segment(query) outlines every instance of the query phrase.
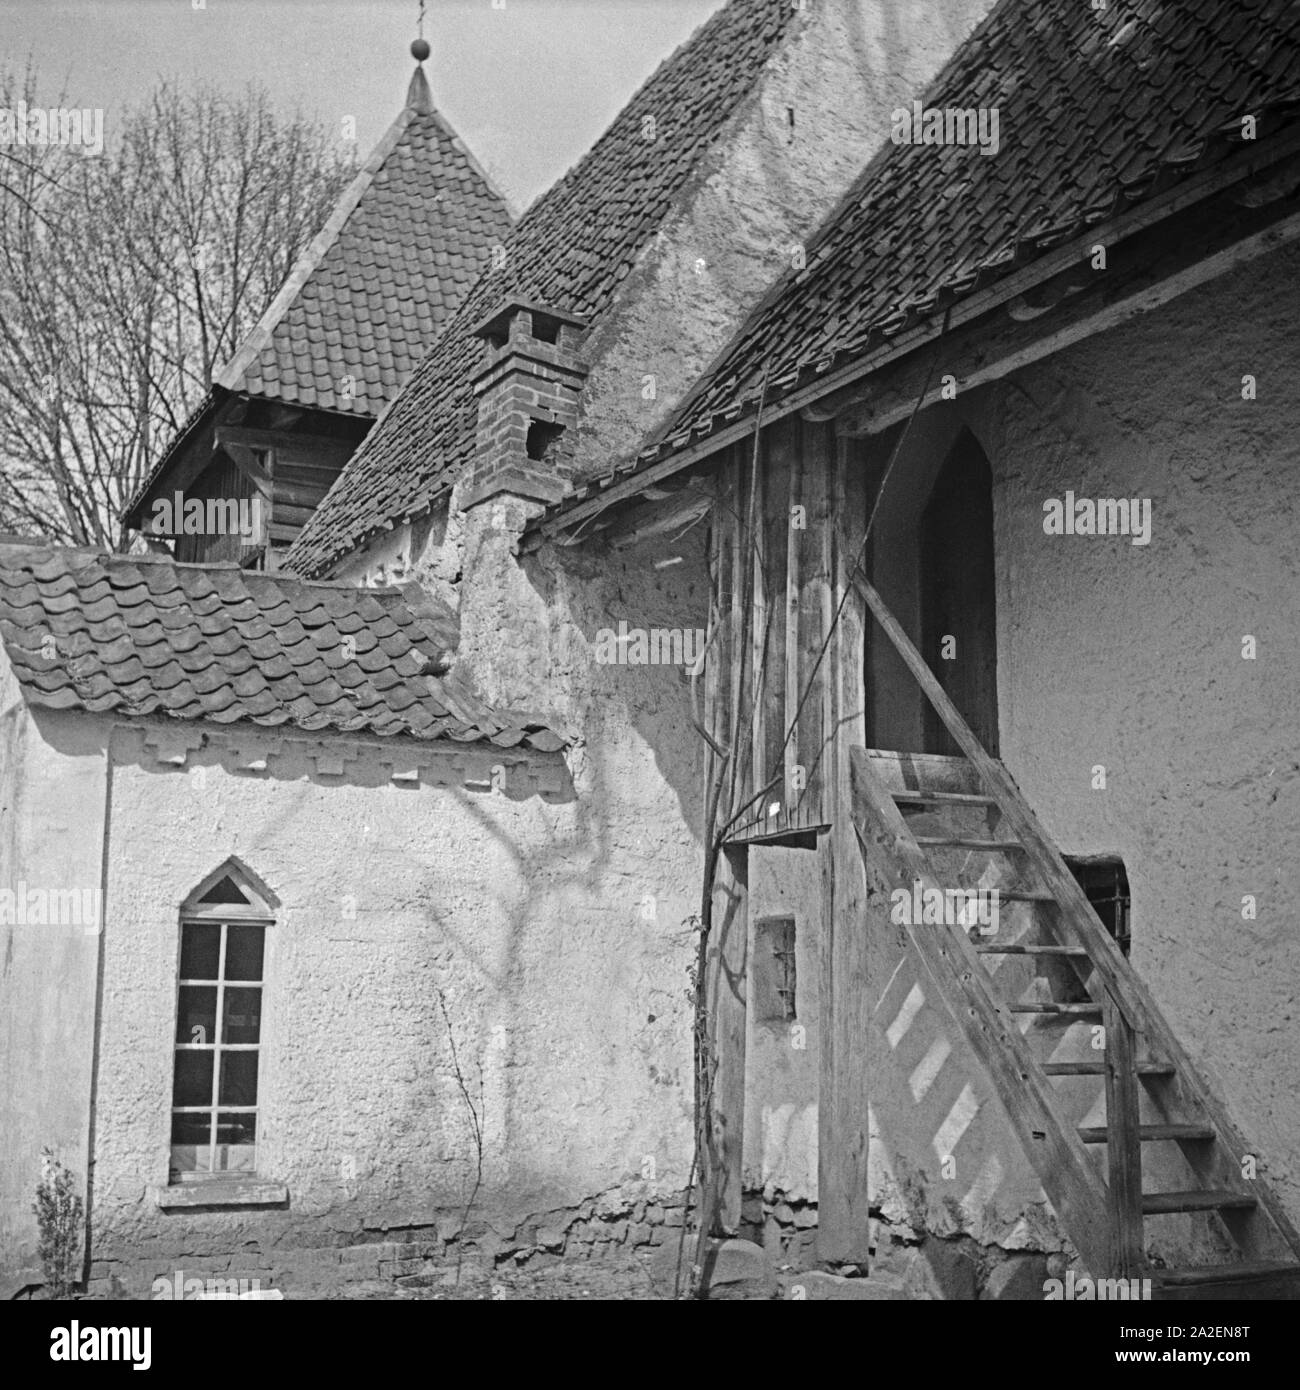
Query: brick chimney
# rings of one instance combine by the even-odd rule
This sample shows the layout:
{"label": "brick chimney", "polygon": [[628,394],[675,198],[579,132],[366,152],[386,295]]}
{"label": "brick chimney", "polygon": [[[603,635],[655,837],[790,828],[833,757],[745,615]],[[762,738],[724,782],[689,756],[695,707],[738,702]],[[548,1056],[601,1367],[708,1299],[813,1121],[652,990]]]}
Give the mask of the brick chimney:
{"label": "brick chimney", "polygon": [[588,370],[576,356],[587,323],[572,314],[517,299],[499,308],[473,331],[486,342],[486,362],[472,384],[478,400],[476,457],[460,487],[459,506],[465,510],[503,492],[548,504],[565,495],[570,467],[560,460],[569,453],[562,435],[577,423],[578,401]]}

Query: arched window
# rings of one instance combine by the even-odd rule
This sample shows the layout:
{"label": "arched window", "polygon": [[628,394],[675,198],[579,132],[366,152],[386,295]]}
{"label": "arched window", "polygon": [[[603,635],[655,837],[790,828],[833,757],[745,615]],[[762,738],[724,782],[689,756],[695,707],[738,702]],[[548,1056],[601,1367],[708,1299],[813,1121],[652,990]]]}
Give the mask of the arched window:
{"label": "arched window", "polygon": [[266,936],[279,903],[249,870],[232,857],[205,878],[182,904],[180,953],[174,1055],[170,1170],[172,1183],[255,1172],[258,1125],[258,1090]]}

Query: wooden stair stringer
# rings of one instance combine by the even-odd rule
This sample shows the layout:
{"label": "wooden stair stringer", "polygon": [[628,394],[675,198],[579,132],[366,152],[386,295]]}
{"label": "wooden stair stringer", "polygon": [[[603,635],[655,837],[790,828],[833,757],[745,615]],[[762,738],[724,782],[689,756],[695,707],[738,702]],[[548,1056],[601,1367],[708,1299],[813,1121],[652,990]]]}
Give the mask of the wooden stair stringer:
{"label": "wooden stair stringer", "polygon": [[[954,1018],[994,1088],[1029,1161],[1076,1248],[1091,1269],[1108,1269],[1111,1262],[1109,1226],[1104,1186],[1073,1125],[1061,1113],[1052,1084],[1038,1066],[1006,1005],[988,989],[988,975],[961,927],[910,924],[905,930],[939,995]],[[887,893],[901,887],[910,893],[916,880],[925,888],[941,889],[888,790],[873,776],[865,748],[851,751],[852,802],[854,820],[870,885]]]}
{"label": "wooden stair stringer", "polygon": [[[1204,1122],[1216,1132],[1216,1147],[1201,1154],[1184,1151],[1184,1157],[1205,1186],[1252,1197],[1274,1228],[1275,1237],[1300,1261],[1300,1237],[1281,1204],[1263,1179],[1243,1177],[1246,1157],[1259,1157],[1242,1135],[1165,1018],[1147,986],[1118,949],[1054,845],[1044,833],[1007,772],[995,764],[1011,791],[1010,797],[995,788],[1004,817],[1011,821],[1008,806],[1022,806],[1030,821],[1016,828],[1033,867],[1056,894],[1059,910],[1056,920],[1063,937],[1084,949],[1095,969],[1088,988],[1093,998],[1108,992],[1114,1007],[1133,1031],[1144,1036],[1149,1051],[1174,1065],[1175,1074],[1150,1098],[1164,1119],[1173,1122]],[[1248,1257],[1265,1257],[1278,1251],[1257,1218],[1240,1217],[1234,1233]]]}
{"label": "wooden stair stringer", "polygon": [[[1300,1236],[1281,1203],[1263,1179],[1243,1177],[1244,1159],[1256,1156],[1168,1024],[1150,991],[1119,950],[1005,767],[984,748],[873,585],[859,571],[852,576],[853,585],[978,775],[980,786],[997,800],[1003,827],[1012,831],[1047,889],[1059,903],[1059,925],[1068,943],[1083,947],[1094,967],[1089,993],[1100,1001],[1098,990],[1110,995],[1111,1004],[1134,1032],[1144,1034],[1155,1053],[1174,1065],[1176,1075],[1167,1082],[1164,1116],[1183,1120],[1208,1122],[1216,1131],[1215,1156],[1188,1159],[1203,1184],[1252,1197],[1293,1259],[1300,1260]],[[1272,1253],[1258,1221],[1246,1220],[1232,1233],[1249,1257]]]}

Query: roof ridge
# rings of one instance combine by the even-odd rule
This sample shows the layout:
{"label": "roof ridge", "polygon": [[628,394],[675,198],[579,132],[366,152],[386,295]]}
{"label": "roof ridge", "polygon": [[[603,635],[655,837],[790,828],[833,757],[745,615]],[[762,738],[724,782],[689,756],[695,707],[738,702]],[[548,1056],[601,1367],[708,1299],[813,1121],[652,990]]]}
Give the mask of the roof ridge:
{"label": "roof ridge", "polygon": [[408,736],[428,745],[518,748],[524,753],[558,753],[571,739],[536,714],[491,706],[466,678],[451,670],[459,634],[454,612],[425,588],[371,590],[337,583],[322,584],[277,572],[240,571],[237,565],[180,565],[168,557],[123,555],[55,546],[32,548],[0,545],[0,665],[12,671],[25,701],[33,707],[136,720],[162,715],[206,725],[300,729],[313,735],[327,728],[353,738]]}
{"label": "roof ridge", "polygon": [[[748,0],[724,0],[718,9],[704,18],[637,86],[622,106],[618,108],[607,125],[587,148],[575,158],[572,164],[549,185],[535,196],[518,220],[522,221],[546,200],[557,194],[561,187],[581,170],[586,162],[596,155],[602,143],[648,88],[698,40],[702,30],[720,20],[731,3],[745,4]],[[792,10],[796,15],[807,12],[790,0]]]}
{"label": "roof ridge", "polygon": [[249,580],[278,582],[362,593],[373,596],[402,596],[409,585],[416,585],[423,594],[436,598],[415,579],[402,585],[364,585],[349,581],[312,579],[287,570],[254,570],[246,568],[235,561],[182,562],[167,554],[116,552],[97,545],[71,545],[42,538],[20,536],[0,533],[0,553],[11,550],[45,555],[78,556],[108,564],[164,566],[179,570],[211,572],[237,572]]}
{"label": "roof ridge", "polygon": [[[845,358],[865,357],[868,349],[928,315],[936,324],[943,309],[1040,255],[1068,234],[1096,238],[1127,208],[1156,201],[1165,187],[1205,165],[1204,155],[1175,161],[1169,151],[1185,141],[1207,148],[1211,133],[1189,134],[1215,107],[1230,108],[1228,79],[1235,77],[1242,115],[1287,105],[1287,97],[1267,94],[1280,85],[1261,64],[1247,75],[1245,61],[1228,44],[1219,56],[1221,90],[1212,90],[1162,124],[1153,121],[1146,145],[1115,160],[1108,178],[1077,162],[1065,191],[1054,188],[1017,221],[1008,214],[998,231],[1013,253],[969,239],[964,259],[940,242],[928,294],[907,283],[898,263],[916,244],[876,251],[872,283],[885,283],[897,290],[897,301],[828,335],[794,331],[796,316],[817,294],[838,296],[821,314],[822,321],[853,320],[848,306],[871,298],[852,277],[854,249],[865,241],[883,240],[884,232],[870,219],[891,214],[901,223],[908,197],[962,195],[969,185],[987,196],[992,179],[978,159],[970,167],[906,166],[907,146],[884,140],[807,240],[805,266],[786,270],[755,303],[736,332],[714,355],[668,418],[651,433],[635,457],[608,477],[632,477],[644,463],[702,445],[729,422],[752,418],[770,363],[769,409],[799,380],[812,382]],[[1020,84],[1036,60],[1055,77],[1059,51],[1002,41],[1035,0],[999,0],[945,62],[911,105],[946,107],[964,83],[971,88],[964,103],[1019,114]],[[1134,80],[1118,56],[1081,65],[1077,89],[1092,95],[1128,79],[1128,98],[1135,103],[1168,86],[1170,66],[1188,83],[1207,65],[1205,35],[1224,36],[1233,21],[1232,0],[1204,0],[1198,5],[1199,43],[1157,50],[1165,62]],[[1163,11],[1157,0],[1139,0],[1131,13],[1091,16],[1118,27],[1105,41],[1104,52],[1124,53],[1116,36],[1139,25],[1153,33]],[[1053,41],[1087,56],[1078,28],[1053,33]],[[1107,135],[1118,128],[1122,102],[1108,90]],[[1013,200],[996,187],[1000,199],[980,214],[987,227]],[[1270,55],[1295,48],[1296,38],[1279,32],[1271,36]],[[1284,0],[1258,0],[1249,22],[1280,8]],[[1223,177],[1236,177],[1221,147],[1210,152],[1224,161]],[[594,495],[599,481],[593,478],[581,496]],[[950,223],[958,203],[943,206]],[[557,506],[559,511],[581,498],[568,497]],[[1086,126],[1083,133],[1099,143],[1096,131]],[[976,79],[988,79],[983,91],[973,86]],[[1073,199],[1068,216],[1059,209]]]}
{"label": "roof ridge", "polygon": [[[459,457],[466,435],[460,390],[466,371],[466,331],[500,294],[518,295],[598,319],[619,294],[620,268],[625,275],[663,224],[743,106],[758,99],[757,90],[774,55],[804,31],[812,16],[786,0],[731,0],[706,18],[644,79],[582,156],[526,209],[507,235],[505,268],[486,267],[403,388],[387,401],[368,435],[289,549],[285,565],[299,571],[320,573],[341,555],[428,505],[445,470]],[[422,437],[431,465],[413,463],[401,441],[412,426],[411,412],[423,409]],[[656,113],[679,139],[643,138],[645,116]],[[377,485],[362,490],[378,504],[358,502],[358,478]],[[608,217],[592,214],[593,201]]]}

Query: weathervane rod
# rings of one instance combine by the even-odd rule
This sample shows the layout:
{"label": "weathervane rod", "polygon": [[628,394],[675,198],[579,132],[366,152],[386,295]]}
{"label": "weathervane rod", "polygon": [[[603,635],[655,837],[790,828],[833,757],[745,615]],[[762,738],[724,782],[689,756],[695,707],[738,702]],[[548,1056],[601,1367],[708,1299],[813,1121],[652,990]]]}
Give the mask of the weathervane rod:
{"label": "weathervane rod", "polygon": [[430,47],[424,38],[424,27],[426,0],[419,0],[417,28],[418,32],[417,39],[411,44],[411,52],[418,62],[423,62],[430,55]]}

